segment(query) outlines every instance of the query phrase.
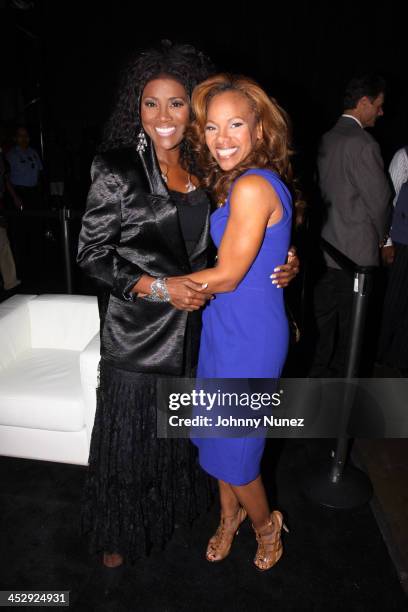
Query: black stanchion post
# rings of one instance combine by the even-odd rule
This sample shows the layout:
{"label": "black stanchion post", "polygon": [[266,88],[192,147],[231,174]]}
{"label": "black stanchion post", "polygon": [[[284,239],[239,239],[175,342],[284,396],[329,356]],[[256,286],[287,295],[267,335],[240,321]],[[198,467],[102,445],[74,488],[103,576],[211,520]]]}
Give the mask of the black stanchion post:
{"label": "black stanchion post", "polygon": [[[348,361],[345,375],[346,379],[350,381],[358,376],[358,368],[360,359],[368,297],[372,286],[372,276],[370,273],[356,272],[354,276],[354,294],[348,354]],[[349,440],[346,436],[347,427],[354,402],[356,390],[356,385],[347,384],[345,391],[343,402],[342,418],[339,437],[337,441],[337,446],[330,475],[330,479],[333,483],[337,483],[342,475],[347,457],[348,444]]]}
{"label": "black stanchion post", "polygon": [[[331,467],[325,466],[306,480],[305,491],[308,497],[323,506],[340,509],[350,509],[368,502],[372,495],[372,484],[365,473],[347,463],[349,446],[350,441],[347,435],[347,429],[356,394],[357,386],[353,381],[358,374],[368,299],[373,283],[374,267],[358,267],[340,253],[336,259],[338,263],[349,270],[354,268],[353,300],[348,351],[348,358],[345,374],[346,382],[342,401],[341,416],[336,448],[332,455],[332,462]],[[332,245],[328,245],[327,251],[332,255],[336,255],[336,250]]]}
{"label": "black stanchion post", "polygon": [[70,213],[70,209],[64,206],[60,211],[61,226],[63,239],[64,262],[66,283],[66,290],[68,294],[73,294],[72,268],[71,262],[70,243],[70,230],[69,221],[71,217]]}

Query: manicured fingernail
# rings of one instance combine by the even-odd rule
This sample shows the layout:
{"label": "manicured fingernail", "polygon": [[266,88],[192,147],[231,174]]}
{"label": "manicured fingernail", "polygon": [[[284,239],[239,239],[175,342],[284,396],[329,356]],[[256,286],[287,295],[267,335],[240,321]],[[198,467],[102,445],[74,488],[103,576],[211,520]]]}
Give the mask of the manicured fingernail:
{"label": "manicured fingernail", "polygon": [[272,283],[273,284],[278,284],[278,281],[277,280],[273,280]]}
{"label": "manicured fingernail", "polygon": [[270,278],[273,278],[271,279],[276,278],[277,275],[276,274],[272,274],[271,276],[270,274]]}
{"label": "manicured fingernail", "polygon": [[280,271],[280,267],[276,267],[274,270],[274,272],[279,272]]}
{"label": "manicured fingernail", "polygon": [[203,289],[208,287],[208,283],[204,283],[203,285],[202,283],[202,287]]}

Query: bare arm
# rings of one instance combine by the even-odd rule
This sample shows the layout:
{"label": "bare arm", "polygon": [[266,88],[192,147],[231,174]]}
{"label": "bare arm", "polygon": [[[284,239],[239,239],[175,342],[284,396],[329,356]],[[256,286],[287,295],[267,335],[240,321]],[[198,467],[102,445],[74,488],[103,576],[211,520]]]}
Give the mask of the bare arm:
{"label": "bare arm", "polygon": [[200,283],[208,283],[208,292],[216,293],[233,291],[244,277],[257,255],[262,243],[267,225],[280,220],[282,213],[282,205],[275,191],[268,181],[258,175],[248,175],[239,179],[235,185],[231,197],[230,206],[231,210],[226,229],[219,248],[217,266],[189,275],[190,279]]}

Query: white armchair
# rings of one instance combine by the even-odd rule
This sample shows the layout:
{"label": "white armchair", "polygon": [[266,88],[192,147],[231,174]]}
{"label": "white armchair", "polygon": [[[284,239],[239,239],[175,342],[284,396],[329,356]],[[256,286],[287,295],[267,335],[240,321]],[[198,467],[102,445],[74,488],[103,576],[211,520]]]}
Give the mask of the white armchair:
{"label": "white armchair", "polygon": [[97,368],[99,360],[99,317],[96,297],[88,296],[46,294],[41,296],[17,295],[0,304],[0,455],[86,465],[88,460],[90,438],[94,420],[96,403]]}

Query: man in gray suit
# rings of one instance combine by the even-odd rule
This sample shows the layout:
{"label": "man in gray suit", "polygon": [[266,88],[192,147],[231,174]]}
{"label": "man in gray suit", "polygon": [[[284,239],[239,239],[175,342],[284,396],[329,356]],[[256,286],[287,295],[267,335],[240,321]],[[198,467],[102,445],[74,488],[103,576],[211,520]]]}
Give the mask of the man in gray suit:
{"label": "man in gray suit", "polygon": [[[346,89],[343,106],[345,110],[333,128],[324,135],[321,142],[318,157],[319,186],[326,208],[326,217],[322,231],[322,237],[333,245],[357,264],[363,266],[378,266],[380,261],[379,254],[387,229],[390,207],[391,193],[378,144],[365,128],[374,127],[376,121],[383,113],[385,83],[381,77],[366,76],[351,80]],[[344,375],[353,292],[353,278],[325,253],[326,270],[316,287],[314,305],[319,337],[313,364],[310,375],[324,377]]]}

